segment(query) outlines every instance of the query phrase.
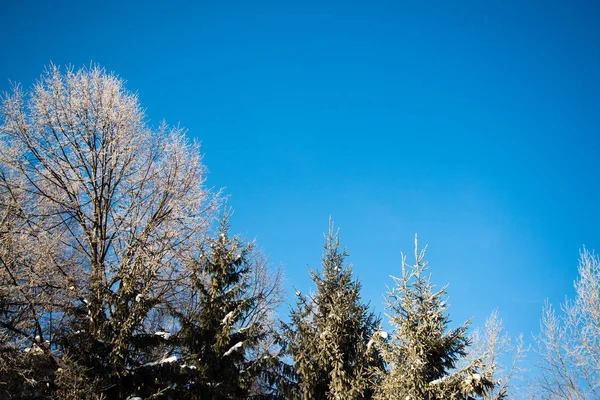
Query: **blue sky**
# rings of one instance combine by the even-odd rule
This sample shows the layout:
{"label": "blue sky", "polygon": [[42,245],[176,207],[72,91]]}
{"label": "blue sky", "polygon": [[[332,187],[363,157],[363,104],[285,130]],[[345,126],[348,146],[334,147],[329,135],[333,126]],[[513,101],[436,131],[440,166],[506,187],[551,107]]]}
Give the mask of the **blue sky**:
{"label": "blue sky", "polygon": [[232,2],[61,2],[3,1],[0,5],[0,90],[7,91],[11,80],[29,86],[50,62],[78,67],[95,62],[125,78],[128,89],[138,92],[151,124],[156,125],[162,120],[189,128],[189,135],[201,141],[211,187],[225,187],[236,212],[232,228],[256,240],[274,264],[285,266],[288,288],[311,289],[307,266],[318,267],[329,216],[334,218],[363,286],[363,297],[382,313],[382,297],[389,275],[399,274],[401,250],[410,255],[415,232],[428,247],[434,283],[449,283],[451,317],[456,325],[471,316],[479,326],[496,306],[512,334],[537,332],[544,298],[557,303],[572,293],[580,247],[600,249],[599,177],[600,119],[600,10],[596,2],[457,1],[381,2],[274,1]]}

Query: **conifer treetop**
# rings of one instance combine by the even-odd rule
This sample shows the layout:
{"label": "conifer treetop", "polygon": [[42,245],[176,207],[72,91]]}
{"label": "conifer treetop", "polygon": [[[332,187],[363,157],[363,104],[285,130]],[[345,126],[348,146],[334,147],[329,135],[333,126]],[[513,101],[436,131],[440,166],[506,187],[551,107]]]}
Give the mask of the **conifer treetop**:
{"label": "conifer treetop", "polygon": [[493,385],[491,380],[477,371],[481,364],[481,359],[475,359],[464,368],[456,369],[457,362],[466,356],[466,351],[470,343],[466,333],[469,321],[454,329],[449,329],[449,323],[447,299],[447,285],[436,291],[431,281],[431,274],[427,274],[429,266],[425,258],[426,246],[419,251],[417,235],[415,238],[415,265],[409,265],[406,261],[406,256],[402,254],[401,277],[392,276],[395,286],[388,289],[386,300],[387,317],[393,328],[391,334],[380,334],[373,337],[374,342],[387,366],[376,391],[376,398],[381,399],[470,399],[474,395],[482,394],[485,389]]}

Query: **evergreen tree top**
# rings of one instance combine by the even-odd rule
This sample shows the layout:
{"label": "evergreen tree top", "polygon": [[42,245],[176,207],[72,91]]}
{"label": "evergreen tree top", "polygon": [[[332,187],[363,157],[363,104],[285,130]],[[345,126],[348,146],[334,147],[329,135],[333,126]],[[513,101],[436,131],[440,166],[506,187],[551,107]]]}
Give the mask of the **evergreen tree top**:
{"label": "evergreen tree top", "polygon": [[387,291],[386,304],[389,321],[393,328],[390,335],[375,335],[374,341],[388,367],[377,390],[377,399],[425,399],[429,400],[454,399],[469,399],[474,395],[482,394],[484,390],[493,386],[491,379],[477,372],[481,360],[475,360],[463,368],[456,370],[457,362],[465,357],[470,343],[466,333],[469,321],[454,329],[449,329],[449,322],[446,291],[447,285],[436,291],[431,281],[428,264],[425,260],[426,247],[419,251],[417,235],[415,238],[415,265],[409,265],[406,261],[406,256],[402,255],[401,277],[392,277],[395,286]]}
{"label": "evergreen tree top", "polygon": [[285,349],[292,357],[294,361],[299,392],[303,399],[350,399],[369,398],[372,391],[370,376],[370,368],[382,363],[372,348],[367,345],[379,322],[367,305],[361,302],[359,281],[353,278],[351,265],[344,263],[348,253],[340,246],[339,235],[331,221],[323,248],[322,267],[319,271],[311,271],[311,277],[316,285],[316,292],[307,298],[298,291],[296,308],[291,311],[291,324],[284,324]]}

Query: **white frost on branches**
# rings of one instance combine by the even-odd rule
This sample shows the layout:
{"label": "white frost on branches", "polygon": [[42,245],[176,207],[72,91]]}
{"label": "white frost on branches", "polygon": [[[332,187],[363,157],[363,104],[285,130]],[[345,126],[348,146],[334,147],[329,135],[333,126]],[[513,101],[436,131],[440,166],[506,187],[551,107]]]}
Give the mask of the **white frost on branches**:
{"label": "white frost on branches", "polygon": [[3,96],[0,112],[0,232],[8,232],[0,236],[0,281],[11,283],[9,294],[28,306],[19,309],[18,325],[11,328],[25,338],[37,335],[50,339],[69,322],[68,313],[83,302],[89,314],[89,334],[112,345],[109,358],[115,362],[126,355],[136,328],[149,322],[156,300],[174,302],[186,291],[184,265],[197,250],[197,244],[205,237],[218,203],[217,196],[204,188],[205,170],[198,145],[187,140],[183,129],[169,127],[164,123],[156,128],[150,127],[136,95],[126,90],[121,79],[97,67],[61,70],[52,65],[28,94],[17,86],[11,94]]}
{"label": "white frost on branches", "polygon": [[567,399],[600,398],[600,259],[596,254],[584,248],[580,255],[578,270],[579,278],[575,283],[576,297],[565,301],[558,311],[548,303],[545,304],[541,325],[541,333],[537,338],[537,351],[540,356],[539,367],[541,374],[536,386],[542,398]]}

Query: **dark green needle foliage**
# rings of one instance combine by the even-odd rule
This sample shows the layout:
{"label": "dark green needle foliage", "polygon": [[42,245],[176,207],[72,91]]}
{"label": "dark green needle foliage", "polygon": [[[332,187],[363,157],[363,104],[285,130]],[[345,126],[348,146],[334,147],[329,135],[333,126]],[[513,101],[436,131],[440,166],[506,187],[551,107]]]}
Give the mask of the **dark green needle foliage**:
{"label": "dark green needle foliage", "polygon": [[375,351],[367,345],[379,322],[367,305],[361,302],[360,292],[361,284],[352,276],[352,267],[344,262],[348,253],[340,248],[339,237],[331,222],[324,246],[321,272],[311,271],[311,277],[316,286],[316,292],[310,296],[304,296],[298,290],[296,307],[291,312],[291,321],[284,325],[284,349],[293,361],[296,375],[297,391],[286,396],[290,398],[315,399],[364,399],[371,398],[373,390],[370,374],[371,369],[382,365]]}
{"label": "dark green needle foliage", "polygon": [[244,243],[239,236],[229,237],[228,218],[225,214],[216,238],[209,239],[202,249],[200,256],[190,267],[194,284],[193,294],[186,304],[187,312],[178,313],[182,326],[179,338],[185,356],[181,359],[185,397],[197,399],[237,399],[255,396],[260,397],[256,389],[259,384],[261,372],[273,359],[268,348],[264,347],[264,339],[270,334],[265,315],[258,315],[257,311],[262,295],[250,286],[250,277],[254,252],[253,243]]}

